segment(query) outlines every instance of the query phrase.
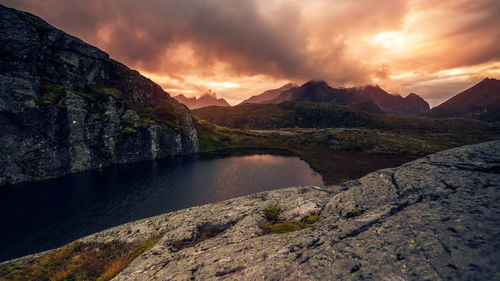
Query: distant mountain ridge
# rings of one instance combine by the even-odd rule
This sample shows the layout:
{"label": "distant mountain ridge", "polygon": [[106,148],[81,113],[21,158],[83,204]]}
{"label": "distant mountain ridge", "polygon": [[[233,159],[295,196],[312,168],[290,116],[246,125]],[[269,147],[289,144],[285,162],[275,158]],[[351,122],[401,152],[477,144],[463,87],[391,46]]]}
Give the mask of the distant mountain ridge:
{"label": "distant mountain ridge", "polygon": [[441,104],[433,108],[425,115],[431,117],[437,118],[458,117],[474,119],[489,122],[500,122],[500,80],[492,78],[485,78],[482,81],[468,89],[458,94]]}
{"label": "distant mountain ridge", "polygon": [[182,94],[175,96],[173,96],[173,98],[187,106],[190,109],[195,109],[210,106],[230,106],[228,102],[225,99],[221,98],[217,98],[216,93],[209,90],[209,92],[204,94],[199,98],[193,97],[189,98],[187,97]]}
{"label": "distant mountain ridge", "polygon": [[[269,99],[259,98],[259,96],[252,97],[251,100],[256,103],[280,103],[288,101],[317,102],[349,106],[355,109],[363,110],[371,113],[375,113],[411,115],[420,115],[426,112],[430,109],[429,105],[424,99],[413,93],[404,98],[399,95],[391,95],[378,86],[368,86],[348,88],[332,88],[324,81],[316,81],[312,80],[298,87],[292,87],[282,91],[273,98]],[[242,103],[251,102],[250,99]],[[264,92],[262,96],[267,93],[269,92]]]}
{"label": "distant mountain ridge", "polygon": [[288,83],[277,89],[268,90],[258,95],[255,95],[246,100],[243,101],[239,104],[250,103],[265,103],[275,98],[281,94],[282,92],[298,86],[297,84],[293,83]]}

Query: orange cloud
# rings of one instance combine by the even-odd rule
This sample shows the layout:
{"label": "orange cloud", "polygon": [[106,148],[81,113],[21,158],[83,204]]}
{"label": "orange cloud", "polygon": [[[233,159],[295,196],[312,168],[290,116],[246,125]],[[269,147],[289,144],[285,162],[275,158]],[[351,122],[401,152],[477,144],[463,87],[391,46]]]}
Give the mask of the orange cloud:
{"label": "orange cloud", "polygon": [[198,95],[210,88],[234,104],[243,99],[267,89],[277,87],[289,81],[302,82],[313,79],[324,79],[334,86],[347,86],[376,83],[394,93],[405,94],[413,90],[435,105],[486,76],[498,77],[500,58],[500,2],[496,0],[388,0],[384,1],[268,0],[194,0],[190,1],[170,0],[150,0],[144,3],[132,0],[114,1],[87,0],[83,1],[58,1],[0,0],[5,5],[29,11],[40,16],[56,26],[97,46],[109,53],[112,57],[142,72],[172,92]]}

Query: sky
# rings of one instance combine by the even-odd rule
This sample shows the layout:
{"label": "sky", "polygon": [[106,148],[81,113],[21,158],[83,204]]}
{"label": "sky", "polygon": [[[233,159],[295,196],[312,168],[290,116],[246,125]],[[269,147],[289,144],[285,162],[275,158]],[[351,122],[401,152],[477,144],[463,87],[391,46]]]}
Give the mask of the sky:
{"label": "sky", "polygon": [[210,88],[233,105],[249,97],[290,82],[303,83],[312,80],[325,80],[333,87],[346,87],[377,84],[390,93],[405,96],[411,92],[417,93],[434,106],[487,77],[500,78],[500,0],[355,0],[150,0],[145,1],[129,0],[0,0],[0,4],[34,13],[58,28],[104,50],[113,58],[140,72],[160,85],[172,95],[200,96]]}

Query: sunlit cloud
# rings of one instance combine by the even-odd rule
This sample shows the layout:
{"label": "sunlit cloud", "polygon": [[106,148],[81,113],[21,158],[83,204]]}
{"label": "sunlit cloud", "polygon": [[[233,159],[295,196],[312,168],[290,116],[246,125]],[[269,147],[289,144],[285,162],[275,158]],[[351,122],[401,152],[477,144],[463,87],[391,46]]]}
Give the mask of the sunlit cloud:
{"label": "sunlit cloud", "polygon": [[500,0],[396,0],[374,1],[312,0],[308,1],[290,0],[193,0],[189,1],[171,0],[150,0],[145,3],[132,0],[112,1],[89,0],[62,1],[0,0],[3,4],[35,13],[56,26],[106,51],[114,58],[141,72],[173,95],[181,93],[191,96],[199,96],[210,89],[233,104],[271,88],[276,88],[288,82],[302,83],[312,79],[323,79],[333,86],[353,86],[367,84],[378,84],[391,93],[405,95],[412,91],[424,97],[433,106],[488,76],[500,78]]}

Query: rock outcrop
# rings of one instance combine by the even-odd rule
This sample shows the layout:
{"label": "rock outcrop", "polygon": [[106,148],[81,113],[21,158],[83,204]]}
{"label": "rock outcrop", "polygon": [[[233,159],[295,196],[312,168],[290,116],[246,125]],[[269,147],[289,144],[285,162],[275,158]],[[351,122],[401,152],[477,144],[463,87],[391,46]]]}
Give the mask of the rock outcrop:
{"label": "rock outcrop", "polygon": [[[497,280],[500,263],[500,222],[500,140],[444,151],[394,168],[377,171],[357,180],[331,187],[296,187],[265,192],[174,212],[126,224],[83,238],[82,242],[104,242],[112,240],[134,242],[159,233],[163,235],[158,243],[135,260],[117,276],[115,280],[360,280]],[[299,220],[312,214],[322,216],[317,222],[302,230],[277,234],[262,235],[261,224],[267,220],[262,211],[269,206],[278,206],[280,220]],[[217,230],[205,240],[198,239],[208,230]],[[177,248],[182,242],[190,247]]]}
{"label": "rock outcrop", "polygon": [[113,60],[104,52],[51,26],[36,16],[0,5],[0,125],[2,132],[0,139],[0,185],[53,177],[114,164],[149,160],[170,155],[189,154],[198,151],[198,140],[188,109],[173,99],[156,84],[120,63]]}

